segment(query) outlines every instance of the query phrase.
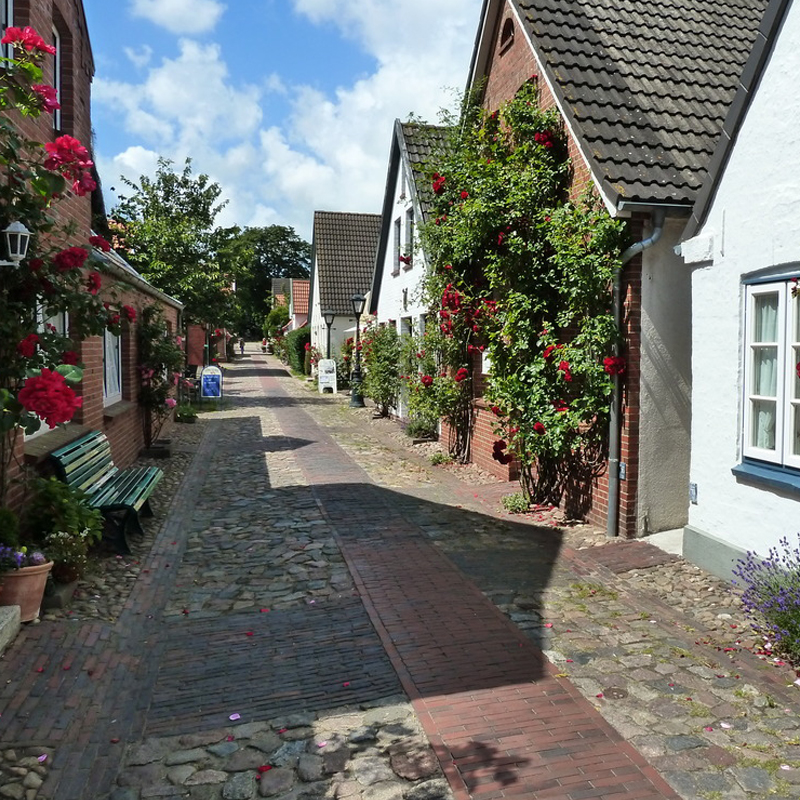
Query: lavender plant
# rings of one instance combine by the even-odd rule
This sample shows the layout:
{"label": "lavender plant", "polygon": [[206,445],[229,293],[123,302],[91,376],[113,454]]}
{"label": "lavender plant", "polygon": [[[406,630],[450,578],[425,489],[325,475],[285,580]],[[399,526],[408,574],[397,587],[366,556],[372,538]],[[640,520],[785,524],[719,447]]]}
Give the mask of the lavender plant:
{"label": "lavender plant", "polygon": [[800,664],[800,534],[798,534],[798,546],[792,548],[787,537],[782,538],[777,547],[770,548],[768,555],[764,557],[749,551],[745,558],[739,560],[733,572],[737,579],[733,583],[742,589],[742,602],[750,623],[754,630],[764,637],[768,648]]}

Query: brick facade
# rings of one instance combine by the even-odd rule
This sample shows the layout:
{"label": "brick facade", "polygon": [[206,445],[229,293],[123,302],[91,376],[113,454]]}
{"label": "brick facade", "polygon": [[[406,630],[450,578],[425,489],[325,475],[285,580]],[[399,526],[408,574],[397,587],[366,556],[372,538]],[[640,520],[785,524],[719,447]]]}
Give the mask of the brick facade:
{"label": "brick facade", "polygon": [[[136,352],[136,323],[123,322],[121,347],[122,401],[111,406],[104,406],[103,393],[104,362],[102,337],[91,337],[74,345],[85,368],[83,380],[75,392],[84,398],[82,407],[68,425],[24,441],[21,434],[17,437],[7,505],[19,511],[25,502],[25,485],[18,480],[26,467],[47,472],[47,453],[89,430],[103,430],[109,437],[115,462],[120,466],[127,466],[136,458],[144,442],[141,410],[138,405],[138,379]],[[82,0],[14,0],[13,25],[19,27],[31,26],[49,43],[53,43],[57,31],[60,54],[61,118],[43,114],[38,118],[21,118],[16,121],[25,137],[42,142],[52,141],[63,133],[73,136],[91,150],[92,137],[90,111],[91,87],[94,67]],[[115,303],[131,305],[138,312],[146,305],[158,302],[162,305],[165,319],[173,331],[179,330],[179,311],[177,307],[165,304],[139,282],[126,280],[93,263],[102,275],[103,287],[100,292]],[[52,208],[62,222],[73,222],[76,227],[75,239],[64,244],[86,246],[91,230],[91,196],[79,197],[69,193]],[[46,55],[43,64],[45,82],[56,86],[55,57]]]}
{"label": "brick facade", "polygon": [[[637,256],[624,267],[622,275],[622,295],[624,299],[623,328],[627,366],[624,376],[621,457],[626,466],[627,476],[620,484],[618,535],[628,538],[636,537],[637,510],[640,339],[641,335],[641,257]],[[492,112],[512,98],[523,84],[533,75],[539,75],[540,102],[544,109],[555,105],[555,100],[543,76],[543,71],[510,4],[507,3],[495,26],[493,51],[488,64],[483,94],[483,106]],[[563,500],[564,507],[569,515],[583,518],[600,527],[605,527],[608,509],[607,450],[571,466]],[[496,438],[492,430],[493,415],[481,398],[481,380],[476,380],[475,422],[470,457],[475,464],[505,480],[517,477],[515,465],[503,466],[492,459],[492,445]],[[568,148],[572,166],[570,197],[577,198],[592,182],[591,173],[571,132],[567,129]],[[643,221],[634,219],[629,226],[632,241],[641,239]],[[513,38],[510,42],[507,36],[510,20],[515,29]]]}

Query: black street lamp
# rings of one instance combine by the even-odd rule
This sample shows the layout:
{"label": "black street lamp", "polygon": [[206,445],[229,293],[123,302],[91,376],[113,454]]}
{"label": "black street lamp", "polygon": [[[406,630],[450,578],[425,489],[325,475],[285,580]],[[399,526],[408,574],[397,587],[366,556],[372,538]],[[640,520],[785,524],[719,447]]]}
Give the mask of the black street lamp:
{"label": "black street lamp", "polygon": [[321,312],[327,327],[327,353],[326,357],[329,361],[331,358],[331,329],[335,316],[335,312],[331,310]]}
{"label": "black street lamp", "polygon": [[351,378],[351,392],[350,407],[355,408],[363,408],[365,405],[361,390],[362,381],[360,351],[360,317],[364,310],[366,299],[363,294],[356,294],[351,297],[351,302],[356,321],[355,355],[354,366]]}

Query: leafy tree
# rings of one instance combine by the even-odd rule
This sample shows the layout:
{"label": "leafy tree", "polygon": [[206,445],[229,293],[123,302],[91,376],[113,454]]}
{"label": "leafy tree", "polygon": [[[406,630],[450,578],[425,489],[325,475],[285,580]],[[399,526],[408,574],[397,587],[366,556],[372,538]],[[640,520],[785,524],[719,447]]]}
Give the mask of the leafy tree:
{"label": "leafy tree", "polygon": [[400,338],[396,329],[392,324],[365,331],[362,345],[365,373],[363,392],[374,401],[380,414],[387,417],[391,407],[395,406],[401,389],[400,370]]}
{"label": "leafy tree", "polygon": [[264,319],[272,307],[273,301],[271,291],[273,278],[309,278],[311,248],[310,244],[298,236],[292,227],[276,225],[266,227],[245,228],[236,238],[235,245],[238,251],[236,283],[240,317],[237,323],[240,331],[256,334],[260,331]]}
{"label": "leafy tree", "polygon": [[238,228],[215,227],[215,219],[228,201],[220,201],[221,188],[205,174],[192,175],[191,160],[187,158],[180,173],[175,172],[171,161],[160,157],[154,179],[142,175],[137,183],[121,178],[132,194],[120,197],[120,203],[113,209],[111,227],[118,239],[115,243],[130,263],[157,288],[179,299],[185,304],[187,321],[223,324],[231,321],[234,313],[233,283],[236,265],[231,263],[231,243],[239,232]]}
{"label": "leafy tree", "polygon": [[285,305],[276,305],[265,318],[263,329],[264,335],[268,338],[272,338],[280,334],[283,327],[290,321],[290,315],[288,309]]}

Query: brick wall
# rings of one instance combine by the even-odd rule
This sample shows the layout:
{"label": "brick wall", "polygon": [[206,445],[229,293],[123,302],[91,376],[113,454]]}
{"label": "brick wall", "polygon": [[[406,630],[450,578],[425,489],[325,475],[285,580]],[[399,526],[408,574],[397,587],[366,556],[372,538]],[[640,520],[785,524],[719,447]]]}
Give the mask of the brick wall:
{"label": "brick wall", "polygon": [[[623,269],[622,280],[625,315],[624,322],[626,369],[624,380],[624,395],[622,425],[621,460],[626,464],[627,479],[620,484],[619,535],[632,539],[636,534],[636,513],[638,466],[639,377],[641,305],[641,257],[636,257]],[[487,71],[483,102],[486,109],[493,111],[512,98],[523,84],[533,75],[539,76],[540,103],[544,109],[556,103],[533,51],[508,2],[494,30],[494,47]],[[593,524],[605,527],[608,507],[607,449],[604,445],[600,450],[577,463],[569,465],[570,478],[567,482],[563,503],[566,511],[572,516],[585,518]],[[503,479],[516,478],[516,465],[504,467],[492,459],[492,444],[498,437],[492,433],[492,415],[480,397],[483,388],[482,379],[476,380],[475,423],[470,460]],[[570,130],[565,130],[572,167],[570,198],[577,198],[591,183],[591,173]],[[512,20],[516,28],[513,43],[501,43],[501,34],[508,19]],[[632,241],[641,238],[643,220],[637,219],[629,227]]]}
{"label": "brick wall", "polygon": [[[76,415],[71,430],[59,428],[30,440],[27,449],[22,435],[18,436],[15,444],[13,474],[7,504],[18,511],[25,503],[25,486],[19,479],[25,466],[37,471],[47,471],[46,453],[77,437],[85,428],[103,430],[109,437],[115,462],[120,466],[128,466],[136,457],[143,444],[142,416],[137,403],[136,325],[125,322],[121,345],[123,401],[107,409],[103,402],[103,337],[92,337],[76,344],[76,350],[85,366],[84,379],[75,391],[83,398],[83,406]],[[81,0],[14,0],[14,23],[16,27],[32,26],[48,43],[53,41],[53,27],[58,31],[61,50],[61,125],[56,129],[52,115],[43,114],[37,119],[17,118],[16,122],[23,134],[36,141],[48,142],[63,134],[74,136],[91,150],[90,92],[94,67]],[[75,239],[62,244],[85,246],[91,231],[91,198],[69,195],[55,203],[54,211],[62,222],[73,221],[76,227]],[[126,283],[118,283],[113,276],[103,274],[102,292],[115,302],[130,305],[138,310],[154,301],[152,296]],[[44,56],[44,81],[54,86],[54,57]],[[173,331],[178,329],[178,311],[171,307],[164,307],[165,316]]]}

